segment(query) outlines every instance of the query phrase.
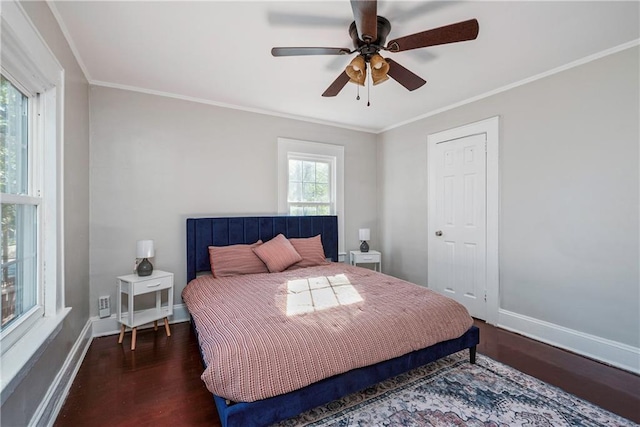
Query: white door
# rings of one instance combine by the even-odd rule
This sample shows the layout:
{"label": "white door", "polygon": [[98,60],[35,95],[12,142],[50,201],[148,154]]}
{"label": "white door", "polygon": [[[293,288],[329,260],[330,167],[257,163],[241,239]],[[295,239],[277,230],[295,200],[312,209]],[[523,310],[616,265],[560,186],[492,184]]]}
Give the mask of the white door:
{"label": "white door", "polygon": [[464,304],[472,316],[484,320],[487,312],[486,303],[486,159],[486,133],[436,143],[430,151],[430,166],[429,177],[433,184],[430,203],[435,203],[430,212],[433,216],[429,222],[429,246],[428,269],[429,287]]}

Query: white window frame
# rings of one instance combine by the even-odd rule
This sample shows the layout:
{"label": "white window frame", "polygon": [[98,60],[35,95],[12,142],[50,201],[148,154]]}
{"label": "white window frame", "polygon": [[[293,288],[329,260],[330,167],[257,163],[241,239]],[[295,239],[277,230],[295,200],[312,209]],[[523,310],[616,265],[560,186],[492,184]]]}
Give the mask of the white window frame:
{"label": "white window frame", "polygon": [[338,248],[340,253],[344,252],[344,225],[345,221],[344,212],[344,147],[339,145],[284,138],[278,138],[278,213],[284,215],[289,214],[288,191],[289,175],[288,168],[289,158],[317,161],[328,161],[332,163],[331,171],[332,203],[335,207],[335,214],[338,218]]}
{"label": "white window frame", "polygon": [[36,306],[24,314],[0,333],[0,390],[3,403],[27,373],[31,359],[38,355],[61,328],[62,322],[70,310],[64,306],[63,207],[63,171],[62,167],[63,151],[64,71],[18,1],[2,1],[1,25],[2,55],[0,62],[2,74],[29,97],[30,110],[29,147],[31,151],[29,164],[30,196],[18,196],[4,195],[2,201],[34,204],[38,205],[38,254],[38,296]]}

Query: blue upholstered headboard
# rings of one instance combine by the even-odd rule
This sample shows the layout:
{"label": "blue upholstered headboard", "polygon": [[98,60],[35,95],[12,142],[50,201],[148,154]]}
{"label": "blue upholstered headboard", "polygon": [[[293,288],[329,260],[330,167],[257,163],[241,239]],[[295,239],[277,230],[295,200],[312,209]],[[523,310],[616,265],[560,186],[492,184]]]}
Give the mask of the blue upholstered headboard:
{"label": "blue upholstered headboard", "polygon": [[312,237],[321,234],[326,257],[336,262],[338,261],[338,231],[337,216],[263,216],[259,217],[230,217],[208,218],[187,218],[187,283],[195,278],[198,272],[211,270],[209,258],[208,246],[224,246],[236,244],[251,244],[260,239],[266,242],[277,235],[282,234],[288,238],[297,238]]}

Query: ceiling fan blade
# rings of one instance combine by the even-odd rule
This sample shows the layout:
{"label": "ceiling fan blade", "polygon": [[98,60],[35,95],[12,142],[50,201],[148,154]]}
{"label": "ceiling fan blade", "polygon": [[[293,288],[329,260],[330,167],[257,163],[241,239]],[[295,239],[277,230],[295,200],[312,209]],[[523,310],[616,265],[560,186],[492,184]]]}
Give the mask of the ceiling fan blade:
{"label": "ceiling fan blade", "polygon": [[424,85],[426,81],[412,72],[407,69],[391,59],[385,58],[387,63],[389,64],[389,71],[387,72],[388,76],[395,80],[403,86],[410,91],[417,89]]}
{"label": "ceiling fan blade", "polygon": [[350,54],[352,50],[345,48],[314,47],[275,47],[271,49],[271,54],[276,57],[289,56],[321,55],[343,55]]}
{"label": "ceiling fan blade", "polygon": [[349,81],[351,77],[349,77],[344,70],[338,77],[325,91],[322,95],[324,97],[332,97],[336,96]]}
{"label": "ceiling fan blade", "polygon": [[386,50],[393,52],[397,52],[443,44],[472,40],[477,37],[479,30],[479,25],[476,19],[469,20],[413,34],[390,41],[387,45]]}
{"label": "ceiling fan blade", "polygon": [[358,34],[362,41],[369,41],[374,42],[377,38],[377,0],[351,0],[351,4]]}

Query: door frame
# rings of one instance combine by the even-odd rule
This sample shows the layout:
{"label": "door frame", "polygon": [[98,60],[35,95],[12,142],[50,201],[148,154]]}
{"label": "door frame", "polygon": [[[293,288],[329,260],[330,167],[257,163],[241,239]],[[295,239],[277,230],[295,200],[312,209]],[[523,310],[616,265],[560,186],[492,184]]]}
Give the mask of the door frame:
{"label": "door frame", "polygon": [[[486,261],[486,322],[494,325],[498,323],[499,297],[499,217],[500,210],[499,177],[499,115],[487,119],[428,135],[427,140],[427,173],[428,177],[427,200],[428,213],[427,236],[427,257],[432,252],[431,241],[429,237],[436,229],[434,222],[436,212],[435,205],[432,201],[436,194],[434,174],[435,168],[435,158],[431,155],[436,144],[447,141],[480,134],[486,134]],[[429,271],[427,267],[427,283],[429,283]]]}

